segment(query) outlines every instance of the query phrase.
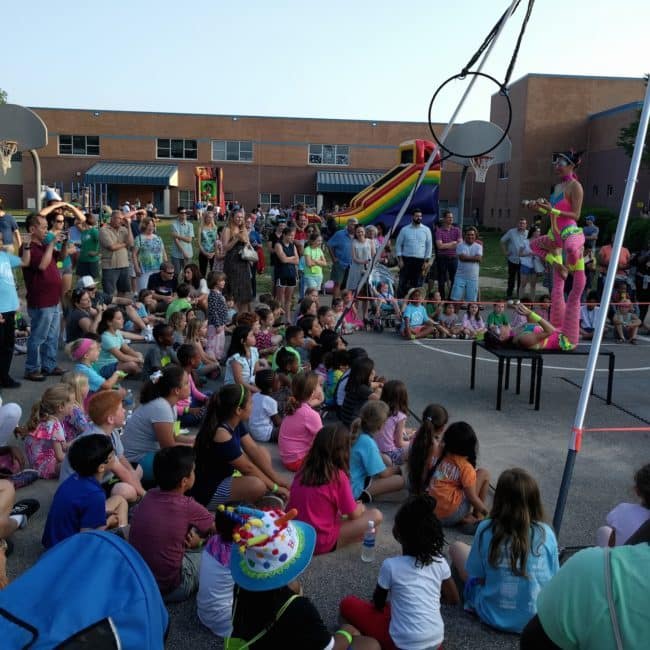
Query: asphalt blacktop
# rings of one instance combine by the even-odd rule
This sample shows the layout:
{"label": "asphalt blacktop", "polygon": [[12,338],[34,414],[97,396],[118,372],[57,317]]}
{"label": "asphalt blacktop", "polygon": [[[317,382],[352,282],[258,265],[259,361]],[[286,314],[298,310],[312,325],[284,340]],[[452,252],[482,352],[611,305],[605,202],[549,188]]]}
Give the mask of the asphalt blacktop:
{"label": "asphalt blacktop", "polygon": [[[463,419],[474,426],[480,441],[479,465],[490,470],[494,485],[501,470],[515,466],[524,467],[538,479],[548,515],[552,517],[567,451],[567,445],[575,413],[586,357],[554,356],[545,362],[540,412],[527,403],[530,368],[524,363],[521,394],[505,391],[502,411],[495,411],[496,365],[492,356],[485,353],[479,355],[476,390],[469,391],[470,342],[454,340],[403,341],[389,331],[352,335],[348,344],[365,347],[383,376],[403,379],[408,385],[411,410],[418,415],[428,403],[440,403],[448,409],[451,421]],[[632,481],[634,470],[650,460],[649,431],[604,431],[585,434],[582,449],[578,456],[559,540],[561,546],[590,545],[607,512],[619,502],[634,500]],[[351,593],[370,598],[382,559],[401,552],[391,535],[392,519],[406,492],[376,502],[384,514],[384,523],[378,533],[376,561],[367,564],[360,561],[360,548],[355,547],[315,558],[303,576],[305,592],[314,601],[329,627],[336,629],[339,599]],[[606,372],[600,362],[584,426],[607,429],[650,427],[650,403],[646,395],[650,368],[650,339],[642,336],[638,346],[617,345],[610,339],[603,344],[617,355],[612,405],[605,404]],[[42,551],[40,537],[56,482],[42,480],[18,492],[18,498],[36,497],[43,505],[25,529],[14,534],[15,550],[8,563],[9,577],[14,578],[36,562]],[[442,612],[446,627],[445,648],[451,650],[458,648],[506,649],[518,647],[518,637],[493,631],[456,607],[443,606]],[[170,608],[171,624],[167,648],[221,648],[221,643],[198,622],[194,600]],[[23,407],[24,417],[45,386],[57,381],[52,377],[43,385],[25,381],[20,389],[2,391],[3,402],[15,401]],[[11,373],[19,380],[23,375],[24,355],[15,358]],[[470,543],[472,539],[450,529],[447,536],[449,542],[460,539]],[[140,383],[133,381],[126,384],[137,391]],[[61,367],[72,366],[61,354]],[[271,445],[272,454],[279,465],[276,447]]]}

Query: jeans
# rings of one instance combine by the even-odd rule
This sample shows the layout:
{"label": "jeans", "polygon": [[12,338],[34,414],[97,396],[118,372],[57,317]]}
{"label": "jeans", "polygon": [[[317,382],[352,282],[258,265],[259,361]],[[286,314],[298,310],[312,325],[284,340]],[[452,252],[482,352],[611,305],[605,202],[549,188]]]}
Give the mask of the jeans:
{"label": "jeans", "polygon": [[28,308],[28,314],[30,319],[31,331],[27,341],[27,351],[25,367],[25,374],[41,371],[50,372],[57,366],[57,354],[60,331],[61,314],[59,304],[54,306],[42,308]]}
{"label": "jeans", "polygon": [[450,299],[453,301],[457,301],[464,300],[470,302],[476,302],[478,295],[478,279],[468,279],[462,278],[457,275],[455,278],[451,293]]}
{"label": "jeans", "polygon": [[438,254],[435,259],[438,275],[438,288],[441,294],[442,301],[446,299],[446,287],[448,282],[450,292],[454,283],[455,275],[457,270],[458,260],[456,256],[446,256]]}
{"label": "jeans", "polygon": [[399,297],[405,297],[409,290],[416,287],[421,287],[423,283],[422,270],[425,260],[424,258],[420,258],[404,256],[402,258],[403,265],[399,273],[399,282],[398,293]]}
{"label": "jeans", "polygon": [[509,261],[507,262],[508,270],[508,275],[506,295],[507,298],[512,298],[515,287],[516,285],[516,292],[517,296],[519,295],[520,275],[520,264]]}
{"label": "jeans", "polygon": [[10,369],[14,354],[15,334],[15,311],[3,313],[4,322],[0,324],[0,386],[10,382]]}

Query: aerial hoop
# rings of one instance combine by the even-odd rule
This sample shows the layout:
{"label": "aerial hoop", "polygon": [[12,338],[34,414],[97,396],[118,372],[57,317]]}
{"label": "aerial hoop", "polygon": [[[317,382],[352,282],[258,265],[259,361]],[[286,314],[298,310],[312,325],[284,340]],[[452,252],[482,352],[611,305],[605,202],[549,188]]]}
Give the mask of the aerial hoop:
{"label": "aerial hoop", "polygon": [[[495,78],[483,72],[471,71],[465,71],[450,77],[439,86],[432,97],[429,105],[428,114],[428,122],[430,131],[434,140],[442,150],[446,151],[446,155],[442,157],[442,160],[452,157],[480,158],[488,154],[498,147],[507,137],[512,121],[512,104],[506,87]],[[479,152],[460,152],[452,151],[443,144],[437,136],[433,127],[432,114],[432,109],[435,101],[444,87],[453,81],[458,80],[463,80],[469,75],[485,78],[494,83],[499,89],[499,94],[505,98],[508,110],[507,117],[507,121],[502,134],[498,140],[489,148]]]}

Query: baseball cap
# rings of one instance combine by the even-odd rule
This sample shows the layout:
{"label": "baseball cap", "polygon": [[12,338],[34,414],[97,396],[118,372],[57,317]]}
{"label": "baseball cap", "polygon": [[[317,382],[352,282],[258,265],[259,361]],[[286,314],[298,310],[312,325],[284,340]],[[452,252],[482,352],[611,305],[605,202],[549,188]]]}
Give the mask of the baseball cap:
{"label": "baseball cap", "polygon": [[77,289],[87,289],[96,287],[96,283],[93,277],[88,275],[84,275],[78,280],[76,285]]}
{"label": "baseball cap", "polygon": [[595,220],[596,220],[594,215],[588,215],[585,217],[585,221],[588,221],[595,222]]}

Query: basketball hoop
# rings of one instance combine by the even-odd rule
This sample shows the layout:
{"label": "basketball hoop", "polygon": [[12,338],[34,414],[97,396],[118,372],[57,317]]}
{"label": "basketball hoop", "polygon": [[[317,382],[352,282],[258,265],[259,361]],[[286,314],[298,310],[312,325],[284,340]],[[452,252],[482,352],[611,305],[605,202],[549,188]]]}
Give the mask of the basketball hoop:
{"label": "basketball hoop", "polygon": [[485,183],[487,173],[493,161],[493,156],[484,155],[486,156],[478,156],[469,158],[472,168],[474,169],[476,182],[481,183]]}
{"label": "basketball hoop", "polygon": [[17,152],[17,141],[3,140],[0,143],[0,163],[2,167],[3,174],[6,175],[7,171],[11,168],[11,159],[13,155]]}

